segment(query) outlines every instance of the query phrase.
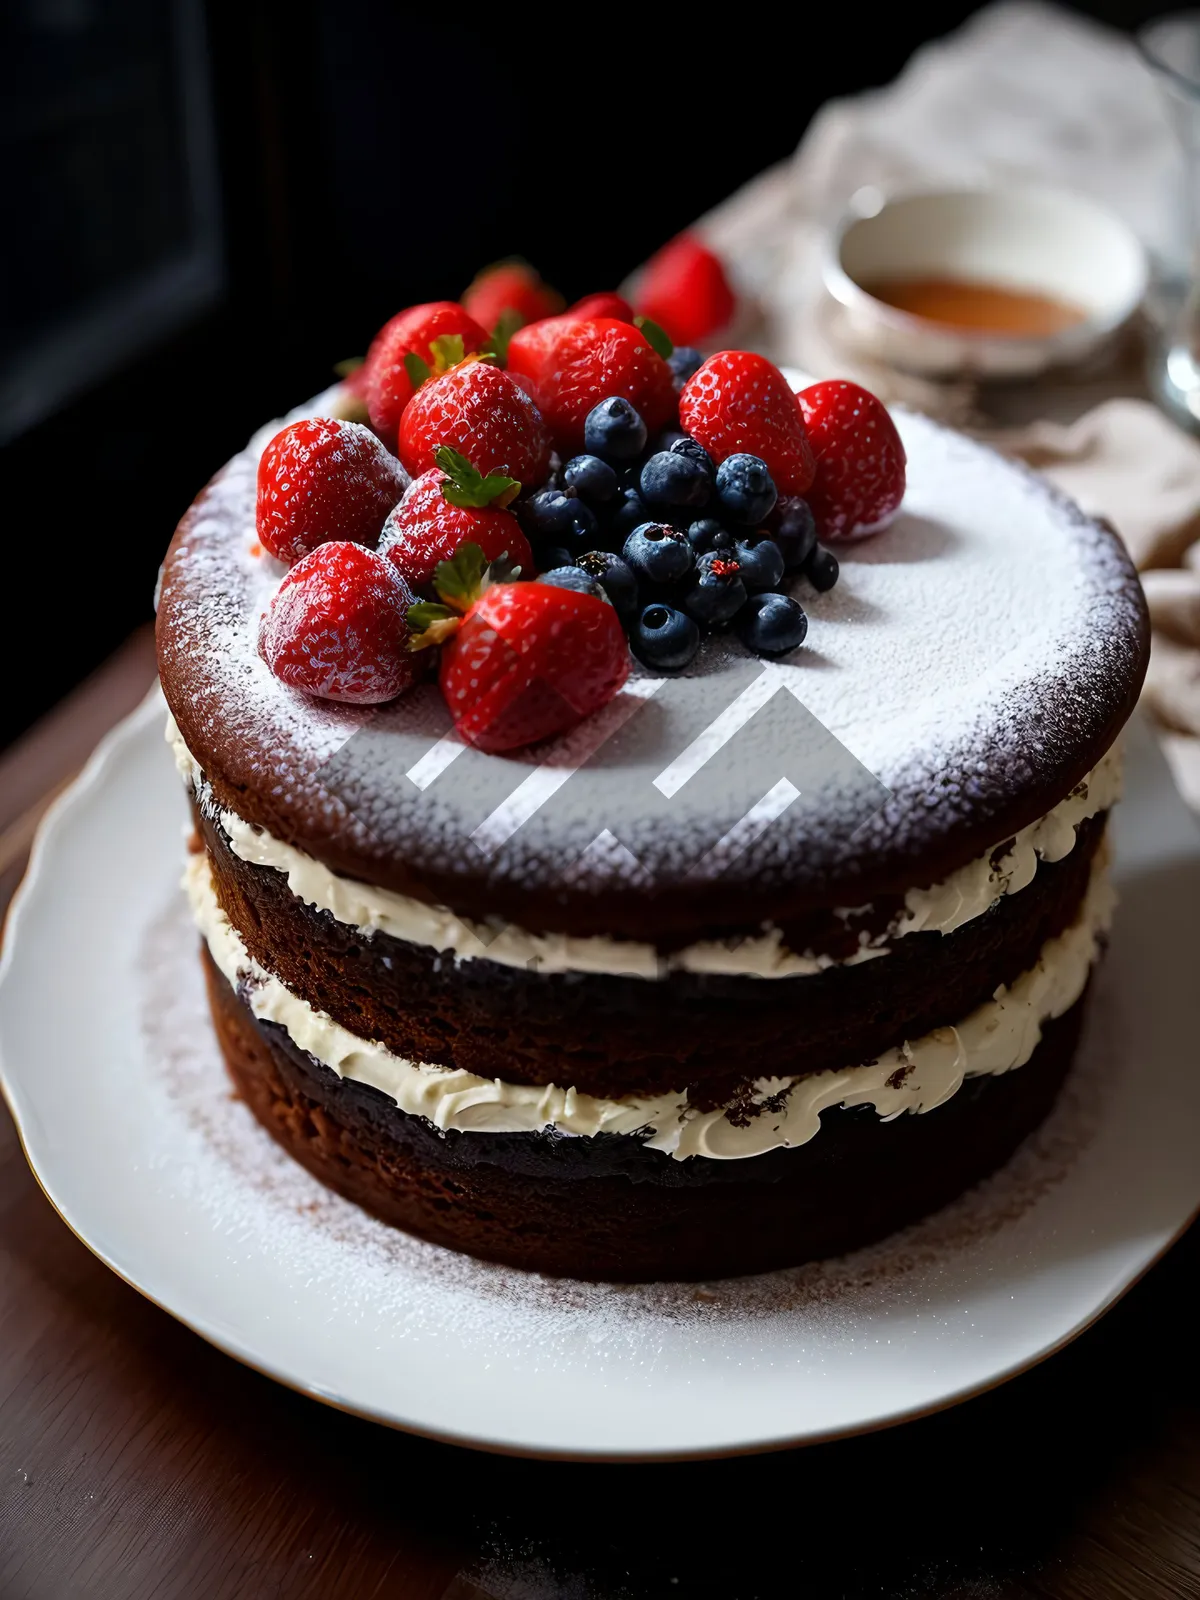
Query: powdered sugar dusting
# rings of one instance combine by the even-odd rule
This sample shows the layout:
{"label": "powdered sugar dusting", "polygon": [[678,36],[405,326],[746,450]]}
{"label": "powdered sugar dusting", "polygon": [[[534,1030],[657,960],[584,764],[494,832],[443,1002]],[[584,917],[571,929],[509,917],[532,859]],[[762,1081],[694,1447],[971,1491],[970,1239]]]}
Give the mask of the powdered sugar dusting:
{"label": "powdered sugar dusting", "polygon": [[529,1360],[557,1365],[568,1359],[563,1339],[584,1312],[599,1359],[621,1361],[643,1345],[664,1322],[705,1335],[753,1319],[788,1317],[802,1328],[852,1323],[885,1302],[893,1307],[906,1296],[927,1297],[938,1282],[951,1282],[999,1231],[1018,1221],[1069,1173],[1097,1127],[1112,1070],[1109,1057],[1094,1049],[1070,1079],[1052,1115],[1002,1172],[933,1217],[853,1256],[783,1272],[703,1284],[606,1285],[553,1279],[464,1257],[391,1229],[326,1189],[273,1142],[231,1090],[214,1037],[203,992],[195,933],[180,897],[147,930],[143,945],[141,1017],[155,1076],[151,1084],[161,1159],[192,1202],[224,1235],[253,1240],[302,1271],[407,1323],[436,1326],[446,1320],[494,1345],[509,1345]]}
{"label": "powdered sugar dusting", "polygon": [[[816,897],[836,881],[844,904],[858,885],[911,887],[913,861],[934,850],[966,860],[1061,799],[1110,743],[1134,698],[1143,658],[1144,617],[1136,578],[1117,540],[1035,479],[986,449],[913,414],[897,417],[909,458],[909,489],[902,515],[886,533],[845,550],[840,585],[820,597],[797,585],[811,620],[807,644],[791,662],[760,668],[790,683],[813,716],[892,792],[887,804],[864,824],[853,796],[831,784],[818,812],[782,845],[774,828],[743,854],[732,873],[752,888],[781,881]],[[185,739],[200,763],[257,803],[252,817],[322,856],[332,839],[341,858],[354,851],[387,882],[389,864],[418,859],[441,883],[482,874],[479,858],[463,847],[487,795],[511,790],[537,762],[558,760],[555,749],[455,763],[453,779],[419,792],[396,780],[389,738],[432,739],[446,726],[433,697],[406,700],[371,721],[379,755],[374,774],[363,768],[352,814],[328,786],[328,761],[373,714],[320,703],[278,684],[255,654],[255,626],[283,570],[252,550],[255,456],[251,449],[234,459],[191,510],[168,562],[163,604],[169,619],[162,648],[164,689]],[[485,869],[491,884],[519,894],[561,879],[606,821],[597,804],[534,819]],[[687,787],[666,812],[630,819],[639,864],[659,884],[670,884],[688,871],[678,846],[686,825]],[[735,641],[710,639],[688,676],[709,679],[747,661]],[[628,883],[628,853],[614,851],[589,865],[588,892]],[[662,730],[662,766],[674,756],[671,726],[655,703]]]}

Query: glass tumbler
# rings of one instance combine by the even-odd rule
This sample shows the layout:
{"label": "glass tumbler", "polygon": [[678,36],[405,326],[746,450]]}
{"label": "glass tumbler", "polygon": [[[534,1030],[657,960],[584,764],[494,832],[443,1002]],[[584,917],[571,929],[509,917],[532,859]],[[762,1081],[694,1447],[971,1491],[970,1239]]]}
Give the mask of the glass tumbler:
{"label": "glass tumbler", "polygon": [[1158,80],[1185,156],[1187,225],[1191,255],[1190,276],[1167,318],[1161,343],[1154,353],[1150,381],[1160,400],[1193,430],[1200,430],[1200,10],[1168,14],[1149,23],[1136,36],[1142,55]]}

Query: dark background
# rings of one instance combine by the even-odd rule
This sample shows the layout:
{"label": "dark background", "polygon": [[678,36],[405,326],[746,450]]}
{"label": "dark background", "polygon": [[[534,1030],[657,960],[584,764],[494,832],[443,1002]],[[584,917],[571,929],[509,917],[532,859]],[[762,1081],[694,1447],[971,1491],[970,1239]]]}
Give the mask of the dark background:
{"label": "dark background", "polygon": [[[660,243],[765,166],[789,154],[823,100],[893,79],[917,45],[958,25],[977,8],[967,3],[910,7],[564,8],[555,14],[495,7],[471,21],[452,6],[405,7],[378,0],[226,0],[8,0],[0,15],[0,185],[7,243],[0,261],[0,487],[4,512],[0,603],[10,636],[0,714],[3,747],[150,615],[154,573],[174,525],[199,487],[258,425],[326,384],[335,360],[362,353],[375,327],[408,302],[458,295],[480,265],[514,252],[528,256],[569,298],[613,286]],[[1164,7],[1112,0],[1085,9],[1116,25],[1132,28]]]}

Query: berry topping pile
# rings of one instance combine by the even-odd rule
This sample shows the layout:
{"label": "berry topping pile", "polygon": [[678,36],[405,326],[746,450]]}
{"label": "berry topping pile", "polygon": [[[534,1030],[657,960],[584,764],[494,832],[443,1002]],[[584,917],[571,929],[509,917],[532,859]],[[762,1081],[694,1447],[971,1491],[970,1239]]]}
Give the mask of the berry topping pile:
{"label": "berry topping pile", "polygon": [[904,493],[904,451],[891,419],[876,398],[850,382],[819,382],[797,396],[766,357],[727,349],[705,359],[695,346],[729,322],[735,306],[719,262],[694,239],[682,235],[650,262],[642,279],[638,315],[617,293],[594,293],[568,308],[525,262],[507,261],[480,273],[462,300],[410,307],[387,322],[348,385],[372,424],[317,418],[290,424],[269,443],[259,466],[256,529],[259,548],[289,567],[259,625],[258,651],[274,676],[296,691],[350,704],[375,705],[405,693],[432,665],[460,736],[484,751],[506,751],[566,732],[617,695],[630,671],[630,653],[653,672],[686,670],[709,633],[726,632],[756,655],[779,658],[803,645],[809,622],[795,592],[825,593],[838,581],[839,563],[827,543],[876,533],[895,516]]}
{"label": "berry topping pile", "polygon": [[[652,671],[681,671],[693,660],[707,632],[731,632],[756,654],[780,658],[804,641],[808,618],[792,590],[803,584],[820,594],[837,582],[839,562],[817,536],[846,537],[844,517],[826,530],[800,488],[811,491],[826,455],[814,455],[800,401],[771,362],[746,352],[723,352],[698,365],[681,386],[678,419],[656,433],[628,394],[612,394],[598,401],[582,420],[582,452],[565,460],[550,486],[517,500],[512,507],[529,538],[535,564],[563,583],[563,569],[580,568],[599,583],[625,625],[633,654]],[[860,414],[870,417],[876,448],[899,467],[887,520],[894,514],[903,490],[903,450],[887,412],[867,392],[843,385],[858,394]],[[856,468],[839,460],[829,467],[829,484],[857,483]],[[831,387],[818,384],[806,396]]]}

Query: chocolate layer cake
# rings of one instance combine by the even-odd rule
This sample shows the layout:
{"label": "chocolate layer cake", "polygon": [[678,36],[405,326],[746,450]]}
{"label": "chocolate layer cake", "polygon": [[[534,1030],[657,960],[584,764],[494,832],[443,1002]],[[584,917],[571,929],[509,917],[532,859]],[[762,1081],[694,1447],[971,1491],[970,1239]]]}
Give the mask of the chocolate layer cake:
{"label": "chocolate layer cake", "polygon": [[198,831],[186,881],[201,932],[217,1034],[237,1087],[267,1129],[319,1178],[390,1222],[457,1249],[547,1272],[621,1279],[696,1277],[767,1269],[857,1247],[945,1203],[1000,1165],[1046,1114],[1068,1069],[1089,977],[1110,917],[1104,824],[1120,787],[1116,739],[1138,696],[1148,646],[1137,577],[1113,534],[989,451],[916,416],[898,418],[909,461],[905,509],[886,535],[849,549],[838,588],[810,601],[807,645],[782,662],[764,662],[714,635],[682,677],[636,671],[617,698],[562,738],[521,751],[488,755],[457,740],[432,683],[383,708],[334,706],[283,687],[257,655],[254,630],[282,572],[254,541],[257,442],[214,478],[179,527],[164,568],[157,637],[172,740],[194,803]]}

